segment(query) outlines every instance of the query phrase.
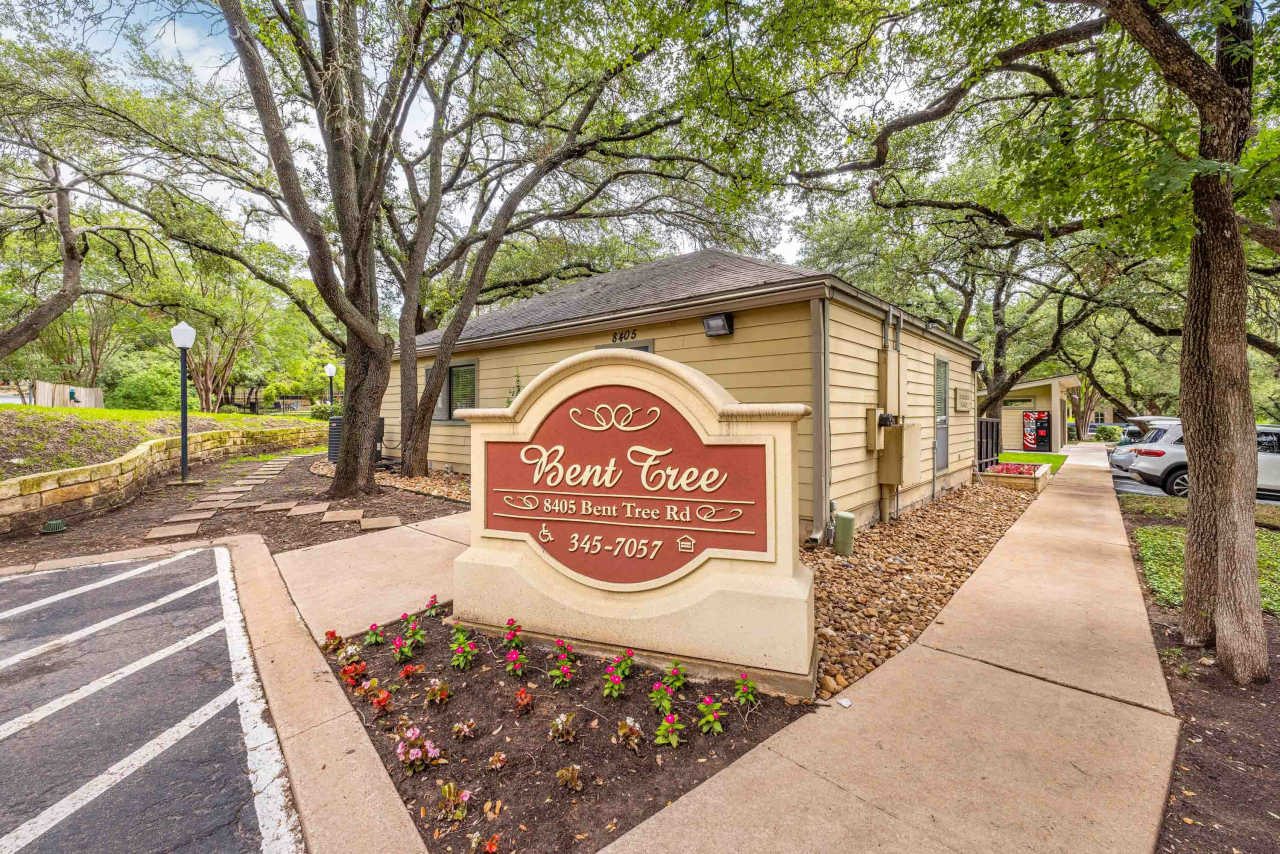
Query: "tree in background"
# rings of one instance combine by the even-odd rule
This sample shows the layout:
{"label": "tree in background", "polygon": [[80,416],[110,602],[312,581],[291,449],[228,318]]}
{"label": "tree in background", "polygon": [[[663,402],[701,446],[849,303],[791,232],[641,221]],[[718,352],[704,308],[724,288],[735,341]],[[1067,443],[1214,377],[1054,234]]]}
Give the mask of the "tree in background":
{"label": "tree in background", "polygon": [[[1257,62],[1275,63],[1274,41],[1280,22],[1246,2],[1155,8],[1143,0],[1061,0],[1052,4],[974,2],[849,10],[866,21],[864,69],[855,82],[876,94],[909,85],[924,107],[899,112],[890,101],[873,101],[871,109],[838,110],[822,164],[801,163],[794,176],[810,187],[848,188],[860,175],[875,174],[880,187],[886,174],[946,170],[948,156],[964,160],[966,143],[992,139],[1002,153],[996,181],[948,196],[881,195],[880,203],[959,213],[1000,233],[1004,242],[1051,243],[1071,235],[1089,238],[1130,263],[1182,256],[1186,272],[1181,331],[1181,403],[1192,482],[1181,623],[1184,642],[1197,646],[1214,641],[1227,674],[1241,683],[1269,677],[1258,585],[1253,517],[1256,482],[1256,443],[1247,354],[1249,266],[1240,224],[1259,247],[1267,246],[1271,231],[1260,215],[1280,220],[1280,160],[1274,157],[1276,125],[1255,122],[1253,91]],[[1273,92],[1260,105],[1275,115]]]}

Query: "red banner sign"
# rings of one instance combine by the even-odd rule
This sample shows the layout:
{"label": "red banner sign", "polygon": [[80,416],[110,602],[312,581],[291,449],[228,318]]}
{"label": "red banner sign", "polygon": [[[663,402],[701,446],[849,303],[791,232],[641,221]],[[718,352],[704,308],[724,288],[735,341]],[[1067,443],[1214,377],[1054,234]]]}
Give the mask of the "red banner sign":
{"label": "red banner sign", "polygon": [[489,442],[486,447],[485,524],[489,530],[525,533],[560,564],[583,576],[603,582],[633,584],[656,580],[679,570],[710,548],[763,553],[768,550],[766,453],[763,443],[704,444],[693,426],[672,405],[649,392],[629,386],[609,385],[587,389],[562,401],[546,417],[528,442]]}

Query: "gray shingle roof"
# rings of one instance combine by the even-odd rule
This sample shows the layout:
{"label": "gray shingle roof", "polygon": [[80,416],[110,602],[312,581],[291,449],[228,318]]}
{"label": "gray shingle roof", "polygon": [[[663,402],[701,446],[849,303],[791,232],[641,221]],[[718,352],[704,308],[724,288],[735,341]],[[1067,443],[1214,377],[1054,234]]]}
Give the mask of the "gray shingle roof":
{"label": "gray shingle roof", "polygon": [[[690,299],[732,293],[796,279],[826,277],[822,272],[742,255],[718,249],[706,249],[584,279],[470,318],[459,341],[466,342],[538,327],[549,324],[606,316],[615,312],[677,305]],[[444,330],[434,330],[416,337],[418,348],[435,346]]]}

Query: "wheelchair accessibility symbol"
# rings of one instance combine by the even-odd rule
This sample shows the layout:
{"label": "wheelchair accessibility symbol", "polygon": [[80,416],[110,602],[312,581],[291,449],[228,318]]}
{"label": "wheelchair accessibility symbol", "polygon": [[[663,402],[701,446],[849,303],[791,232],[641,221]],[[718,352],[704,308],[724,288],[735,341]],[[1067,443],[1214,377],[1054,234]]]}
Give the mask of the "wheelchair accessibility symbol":
{"label": "wheelchair accessibility symbol", "polygon": [[537,535],[539,541],[544,544],[555,541],[546,524],[543,523]]}

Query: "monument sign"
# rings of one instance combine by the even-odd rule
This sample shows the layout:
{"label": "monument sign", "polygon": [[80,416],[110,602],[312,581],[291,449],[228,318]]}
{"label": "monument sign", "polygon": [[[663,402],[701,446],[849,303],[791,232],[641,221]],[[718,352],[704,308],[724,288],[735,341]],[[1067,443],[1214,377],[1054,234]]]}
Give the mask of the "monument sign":
{"label": "monument sign", "polygon": [[693,659],[772,671],[808,679],[812,670],[812,576],[798,559],[799,540],[795,445],[796,422],[810,412],[803,404],[739,404],[718,384],[686,365],[636,350],[604,349],[571,357],[546,370],[505,409],[460,411],[471,424],[472,488],[472,546],[455,561],[455,615],[466,622],[499,627],[511,616],[531,631]]}

